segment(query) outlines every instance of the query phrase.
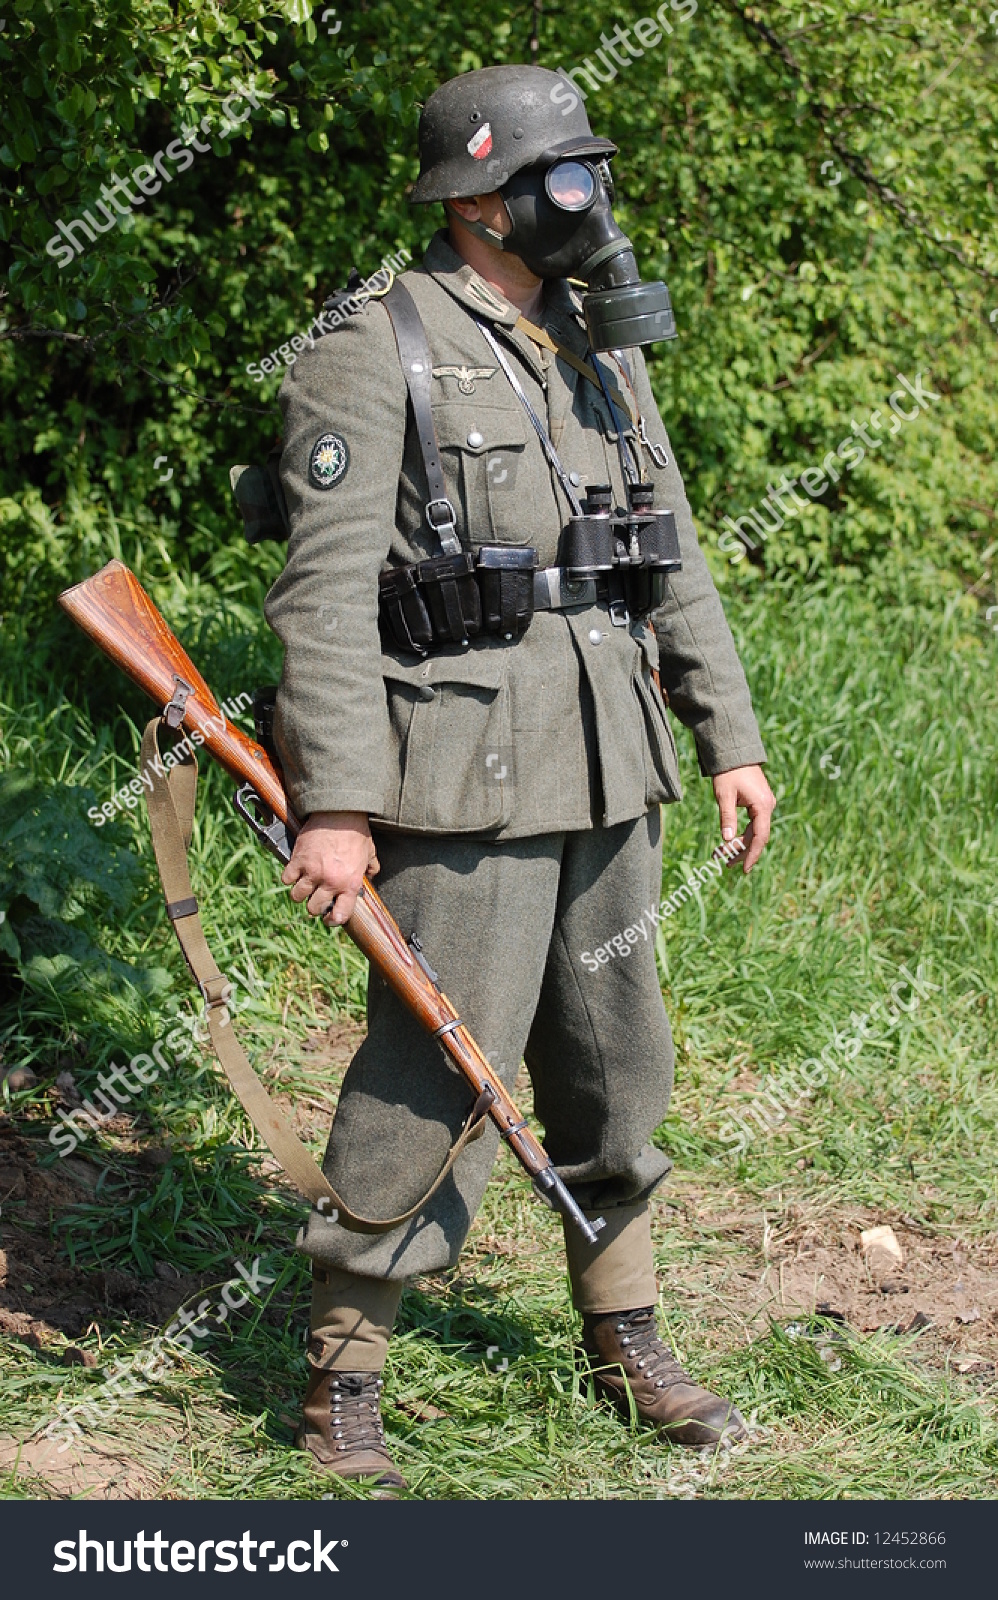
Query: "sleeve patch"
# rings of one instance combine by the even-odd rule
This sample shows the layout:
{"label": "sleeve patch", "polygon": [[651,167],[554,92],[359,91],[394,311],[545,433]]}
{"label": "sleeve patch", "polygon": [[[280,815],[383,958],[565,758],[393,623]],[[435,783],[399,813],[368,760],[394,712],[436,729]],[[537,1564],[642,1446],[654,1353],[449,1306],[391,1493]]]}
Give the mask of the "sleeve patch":
{"label": "sleeve patch", "polygon": [[349,450],[345,439],[337,433],[331,432],[322,435],[316,442],[311,452],[309,464],[309,479],[316,489],[325,490],[333,487],[345,477],[350,461]]}

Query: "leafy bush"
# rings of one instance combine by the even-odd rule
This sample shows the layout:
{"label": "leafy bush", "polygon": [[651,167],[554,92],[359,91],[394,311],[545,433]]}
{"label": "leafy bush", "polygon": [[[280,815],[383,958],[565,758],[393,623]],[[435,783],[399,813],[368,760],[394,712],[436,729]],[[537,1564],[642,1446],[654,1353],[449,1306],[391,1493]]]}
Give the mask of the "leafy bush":
{"label": "leafy bush", "polygon": [[30,987],[106,989],[128,983],[147,996],[164,987],[167,976],[158,968],[140,968],[109,956],[91,937],[86,928],[128,911],[143,875],[134,856],[119,843],[97,834],[82,814],[97,798],[93,791],[40,782],[21,772],[0,773],[0,952],[17,963],[22,981]]}

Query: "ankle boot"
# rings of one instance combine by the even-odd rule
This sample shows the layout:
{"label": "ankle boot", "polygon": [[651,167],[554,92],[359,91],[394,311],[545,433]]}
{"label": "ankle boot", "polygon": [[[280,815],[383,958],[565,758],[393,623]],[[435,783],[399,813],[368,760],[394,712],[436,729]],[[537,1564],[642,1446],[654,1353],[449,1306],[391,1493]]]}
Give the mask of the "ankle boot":
{"label": "ankle boot", "polygon": [[630,1418],[632,1401],[639,1418],[656,1426],[669,1441],[690,1446],[727,1446],[749,1436],[743,1419],[732,1403],[698,1386],[658,1335],[652,1307],[615,1313],[584,1316],[584,1350],[592,1370],[597,1392],[612,1402],[623,1416]]}
{"label": "ankle boot", "polygon": [[380,1410],[382,1379],[378,1373],[312,1369],[303,1405],[303,1421],[296,1436],[297,1447],[309,1451],[320,1466],[344,1479],[373,1479],[377,1488],[398,1489],[408,1486],[386,1449]]}
{"label": "ankle boot", "polygon": [[303,1405],[303,1420],[295,1439],[299,1448],[309,1451],[319,1466],[345,1479],[374,1479],[377,1488],[392,1490],[407,1486],[386,1448],[380,1409],[383,1365],[402,1287],[400,1283],[365,1277],[313,1263],[313,1294],[308,1358],[311,1371]]}

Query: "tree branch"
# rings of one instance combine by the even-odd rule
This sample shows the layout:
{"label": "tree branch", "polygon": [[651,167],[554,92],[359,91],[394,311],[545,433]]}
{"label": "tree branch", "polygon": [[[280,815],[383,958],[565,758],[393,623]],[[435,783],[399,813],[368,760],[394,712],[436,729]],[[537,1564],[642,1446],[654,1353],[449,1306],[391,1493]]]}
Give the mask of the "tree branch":
{"label": "tree branch", "polygon": [[746,30],[763,41],[780,60],[786,69],[805,89],[809,97],[806,109],[821,126],[831,149],[855,177],[875,193],[884,206],[893,211],[906,227],[931,243],[934,247],[951,256],[960,266],[988,282],[998,281],[997,275],[971,261],[959,247],[938,239],[919,213],[906,203],[873,169],[867,156],[855,152],[833,128],[832,123],[839,112],[823,104],[813,83],[786,43],[765,23],[753,16],[735,0],[721,0],[722,5],[741,22]]}
{"label": "tree branch", "polygon": [[775,392],[793,385],[824,352],[838,336],[839,329],[837,325],[814,349],[801,359],[794,371],[772,385],[761,385],[766,392]]}

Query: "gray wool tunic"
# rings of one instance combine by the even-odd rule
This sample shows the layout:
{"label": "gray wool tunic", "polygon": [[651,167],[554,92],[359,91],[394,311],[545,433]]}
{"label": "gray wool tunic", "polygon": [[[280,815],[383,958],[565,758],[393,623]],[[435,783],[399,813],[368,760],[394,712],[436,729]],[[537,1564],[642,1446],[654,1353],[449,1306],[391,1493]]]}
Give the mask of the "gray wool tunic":
{"label": "gray wool tunic", "polygon": [[[266,599],[266,618],[286,647],[274,731],[296,813],[357,809],[386,827],[421,833],[505,839],[618,824],[639,817],[649,806],[682,798],[670,717],[650,674],[659,665],[671,713],[694,732],[702,771],[709,775],[766,760],[748,690],[716,589],[698,545],[690,508],[639,350],[627,353],[634,393],[650,439],[667,451],[668,465],[659,469],[629,430],[656,490],[655,503],[677,517],[683,565],[652,625],[612,626],[605,603],[540,613],[516,643],[481,637],[421,660],[384,648],[377,624],[378,573],[388,568],[440,552],[424,518],[426,479],[388,313],[374,300],[298,357],[281,386],[285,445],[280,469],[291,520],[287,565]],[[610,483],[625,502],[613,417],[601,391],[514,326],[519,313],[454,252],[443,232],[432,240],[421,266],[402,275],[424,321],[433,359],[433,410],[447,486],[464,547],[488,543],[534,545],[542,565],[553,565],[569,508],[529,420],[472,316],[481,317],[495,330],[566,468],[580,483]],[[548,284],[542,322],[551,337],[585,357],[587,344],[574,291],[562,280]],[[609,355],[600,358],[621,392],[629,393],[624,373]]]}

